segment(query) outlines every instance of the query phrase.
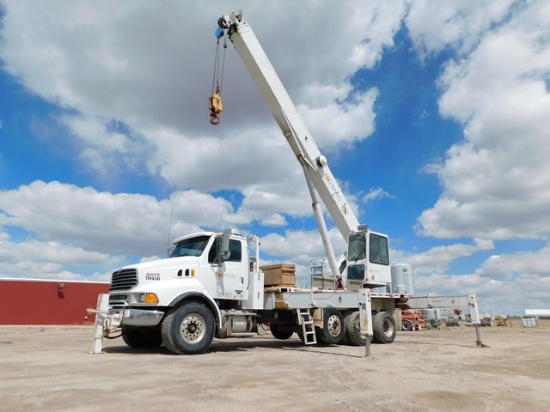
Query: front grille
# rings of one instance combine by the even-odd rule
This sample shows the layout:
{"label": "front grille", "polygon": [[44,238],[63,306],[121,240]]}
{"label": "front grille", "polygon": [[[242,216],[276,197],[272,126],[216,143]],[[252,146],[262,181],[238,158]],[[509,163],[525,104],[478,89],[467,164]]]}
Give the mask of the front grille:
{"label": "front grille", "polygon": [[117,291],[122,291],[130,289],[138,284],[138,280],[137,273],[136,269],[120,269],[112,274],[111,286],[110,287],[110,292]]}
{"label": "front grille", "polygon": [[109,298],[109,306],[113,309],[122,309],[127,305],[128,299],[128,295],[126,294],[111,294]]}

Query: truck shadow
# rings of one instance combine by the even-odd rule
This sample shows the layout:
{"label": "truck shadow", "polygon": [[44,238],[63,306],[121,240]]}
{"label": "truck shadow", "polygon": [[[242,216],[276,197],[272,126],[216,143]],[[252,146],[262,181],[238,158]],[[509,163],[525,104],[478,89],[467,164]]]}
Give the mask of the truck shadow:
{"label": "truck shadow", "polygon": [[[218,353],[222,353],[243,352],[255,349],[271,349],[279,351],[296,351],[304,353],[312,353],[333,356],[339,356],[357,358],[363,358],[364,349],[357,347],[358,354],[345,353],[342,348],[350,348],[345,346],[321,344],[306,346],[299,338],[293,338],[286,340],[279,340],[269,337],[256,337],[252,339],[215,339],[209,349],[203,355]],[[128,354],[134,355],[141,354],[146,355],[149,354],[176,356],[163,346],[152,348],[132,348],[124,345],[118,346],[107,346],[103,348],[105,353]]]}

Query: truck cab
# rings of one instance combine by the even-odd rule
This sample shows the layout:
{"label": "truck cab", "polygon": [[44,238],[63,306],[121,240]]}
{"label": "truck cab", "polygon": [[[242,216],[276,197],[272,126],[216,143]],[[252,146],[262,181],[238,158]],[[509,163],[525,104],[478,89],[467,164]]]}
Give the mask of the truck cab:
{"label": "truck cab", "polygon": [[175,239],[168,258],[135,264],[123,267],[112,274],[109,303],[111,307],[120,309],[136,306],[147,306],[153,305],[169,306],[180,294],[195,290],[204,293],[212,299],[241,301],[247,299],[250,269],[255,269],[256,258],[251,258],[247,239],[233,231],[221,232],[200,232]]}
{"label": "truck cab", "polygon": [[[176,239],[168,260],[171,260],[185,266],[186,260],[190,263],[189,273],[178,269],[177,276],[194,276],[203,284],[205,288],[214,299],[241,300],[246,299],[248,295],[247,289],[249,274],[249,251],[246,239],[242,236],[231,233],[224,234],[211,233],[197,234]],[[192,260],[187,259],[188,257],[197,258]]]}

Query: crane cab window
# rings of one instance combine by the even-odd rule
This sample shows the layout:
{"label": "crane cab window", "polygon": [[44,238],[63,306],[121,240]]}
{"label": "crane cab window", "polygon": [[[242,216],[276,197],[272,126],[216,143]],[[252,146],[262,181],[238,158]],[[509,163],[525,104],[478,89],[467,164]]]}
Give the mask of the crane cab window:
{"label": "crane cab window", "polygon": [[348,261],[356,261],[360,260],[365,259],[366,251],[366,239],[364,233],[357,233],[350,235],[348,242]]}
{"label": "crane cab window", "polygon": [[221,263],[222,261],[235,262],[242,262],[242,243],[238,240],[230,239],[229,244],[230,257],[224,260],[221,256],[221,237],[217,237],[214,242],[210,249],[208,257],[209,263]]}
{"label": "crane cab window", "polygon": [[369,240],[370,245],[369,252],[369,261],[372,263],[384,265],[389,265],[388,240],[386,237],[371,233]]}

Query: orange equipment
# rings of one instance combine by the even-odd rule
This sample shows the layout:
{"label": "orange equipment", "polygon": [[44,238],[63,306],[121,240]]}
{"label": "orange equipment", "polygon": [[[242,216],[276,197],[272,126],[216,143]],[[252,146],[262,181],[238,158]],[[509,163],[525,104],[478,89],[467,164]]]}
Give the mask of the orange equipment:
{"label": "orange equipment", "polygon": [[425,329],[426,325],[422,314],[415,312],[411,310],[406,310],[401,312],[402,328],[403,331],[408,331]]}

